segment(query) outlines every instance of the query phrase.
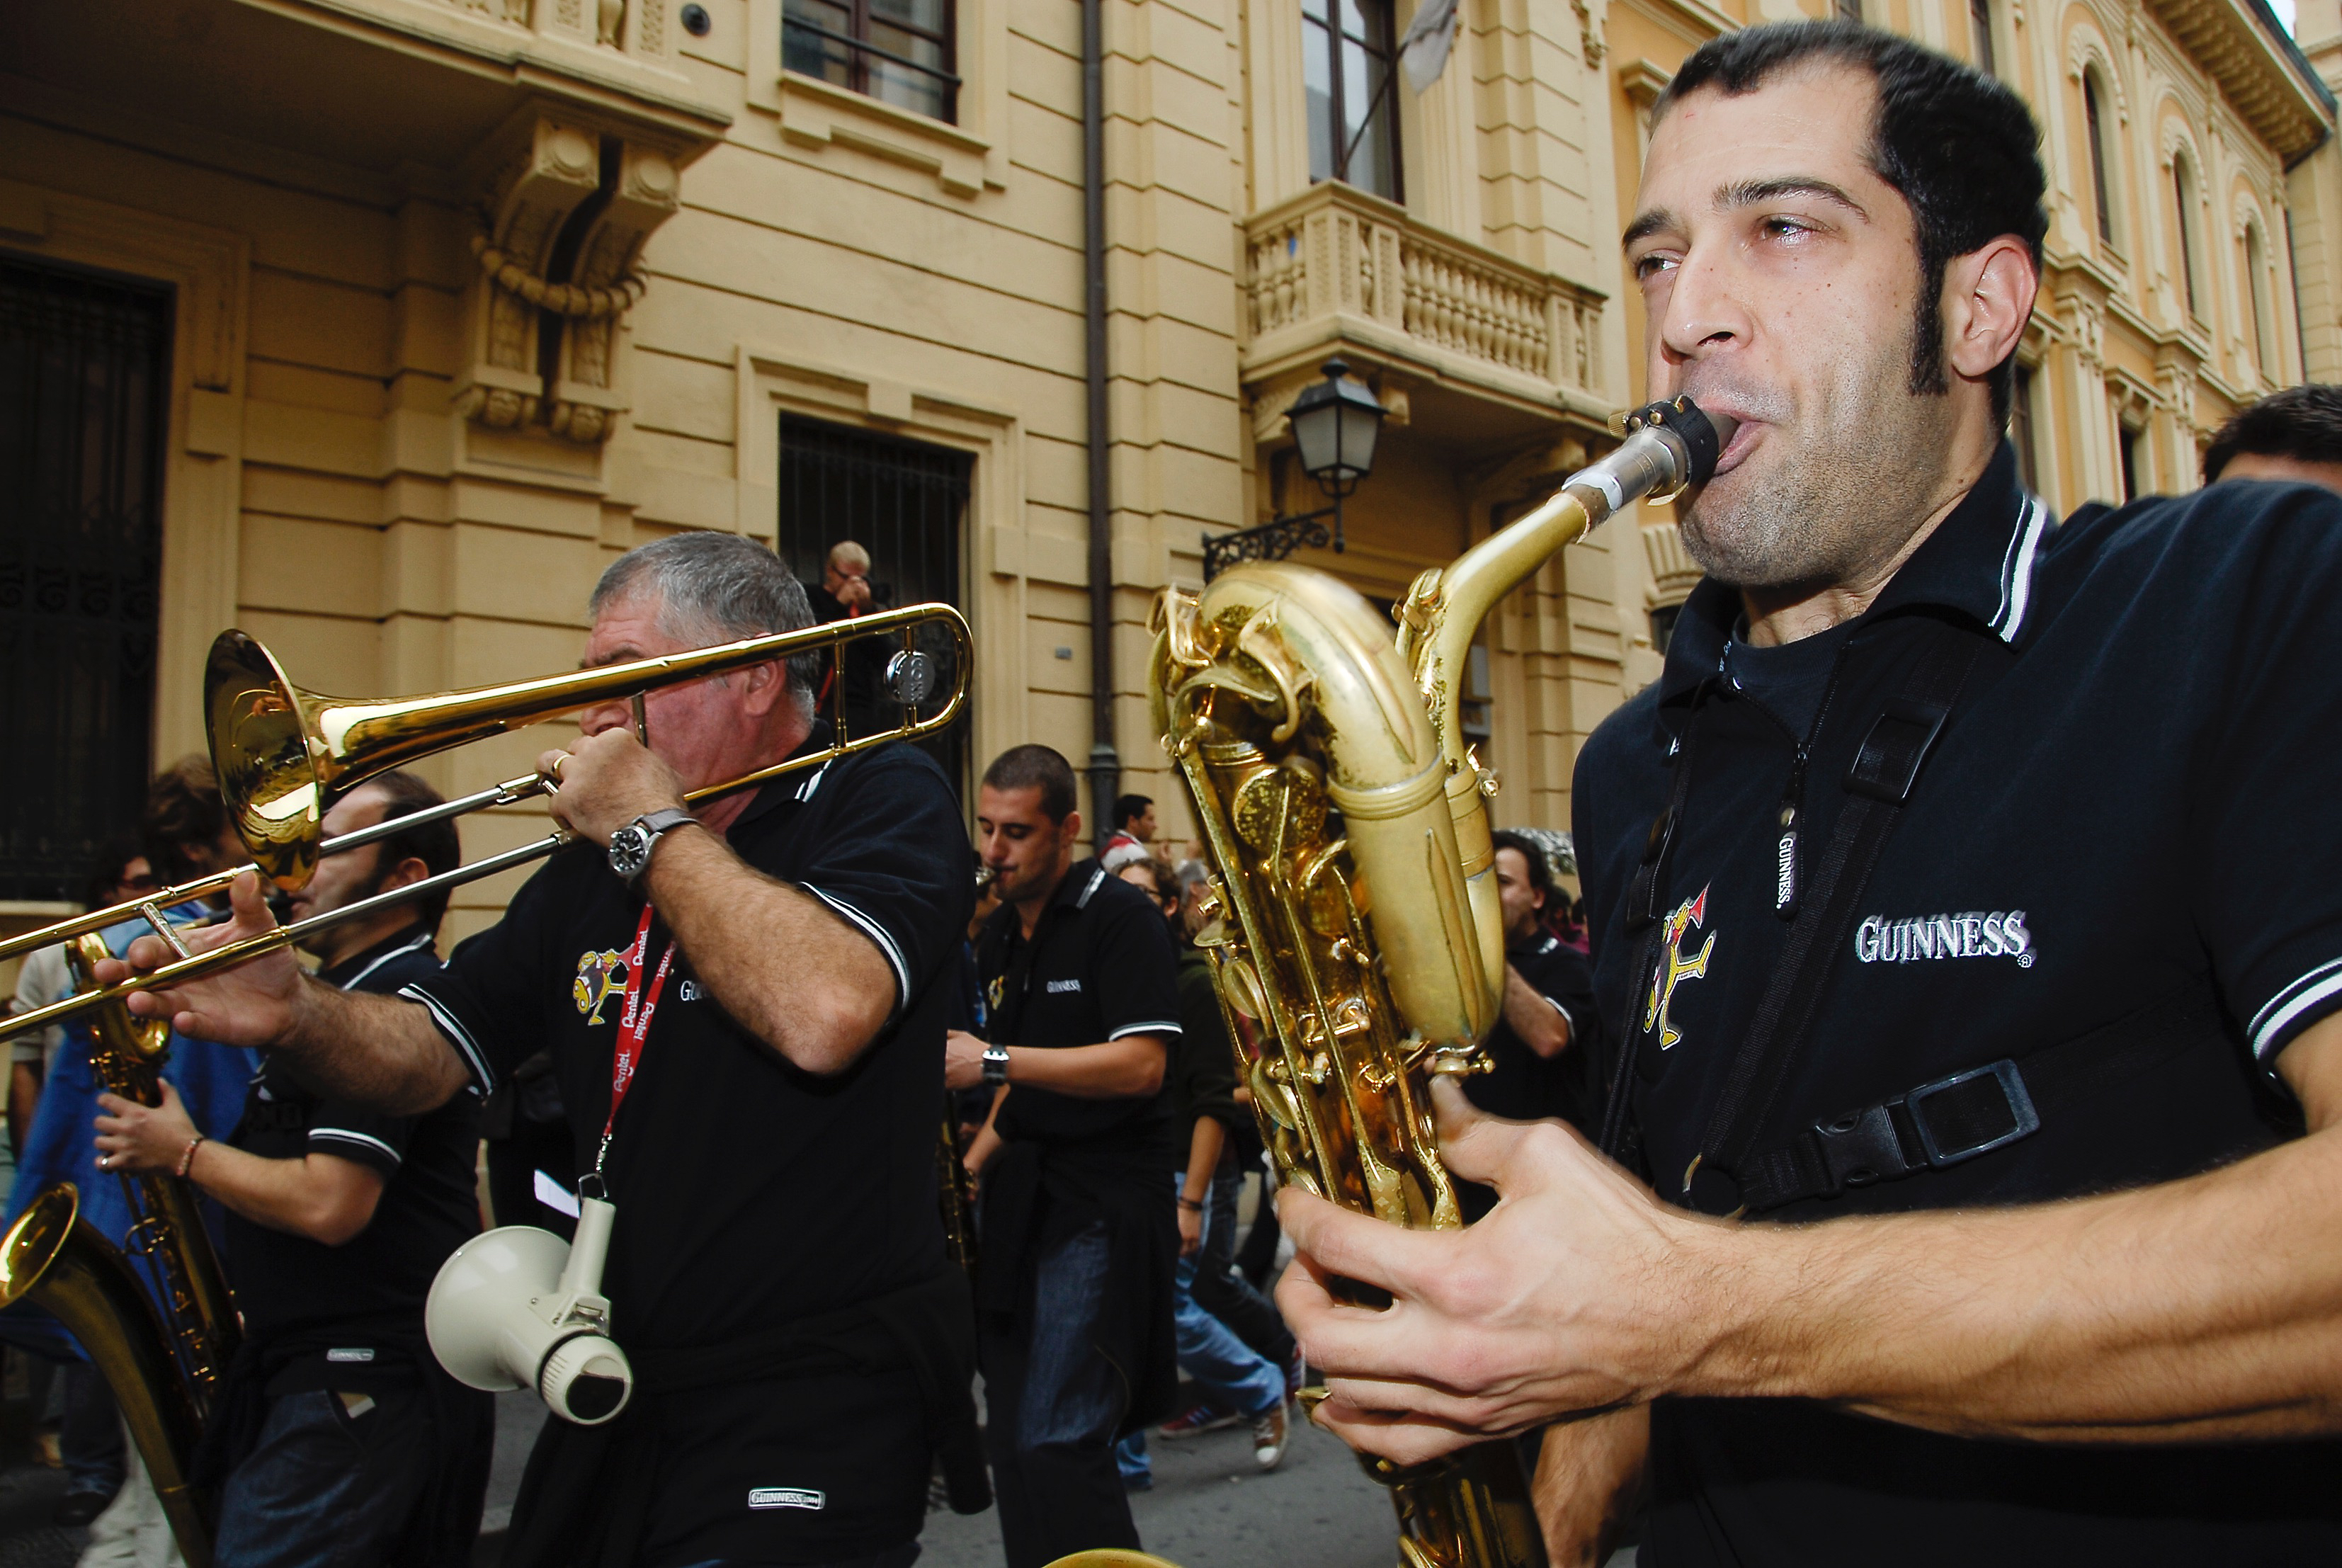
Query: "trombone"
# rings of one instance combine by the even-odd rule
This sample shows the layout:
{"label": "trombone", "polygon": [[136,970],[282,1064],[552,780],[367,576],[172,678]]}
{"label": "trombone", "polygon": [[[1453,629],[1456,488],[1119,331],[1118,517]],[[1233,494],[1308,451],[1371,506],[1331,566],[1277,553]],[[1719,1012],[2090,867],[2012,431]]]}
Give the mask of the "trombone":
{"label": "trombone", "polygon": [[947,727],[964,710],[974,644],[965,618],[949,604],[928,604],[695,650],[508,684],[405,698],[353,700],[323,695],[295,685],[264,645],[238,630],[221,634],[206,660],[205,705],[211,753],[227,809],[254,861],[0,943],[0,961],[131,920],[144,919],[178,956],[151,973],[0,1020],[0,1038],[30,1032],[142,991],[158,990],[226,970],[335,924],[506,871],[551,854],[574,841],[565,830],[465,866],[201,954],[190,954],[161,911],[221,893],[253,870],[284,890],[305,885],[320,856],[342,853],[419,825],[547,794],[552,783],[532,773],[423,811],[326,839],[320,824],[332,804],[373,775],[439,752],[602,703],[631,699],[640,736],[645,693],[897,633],[902,643],[883,668],[883,696],[903,711],[897,725],[849,734],[843,680],[833,684],[829,744],[685,795],[689,805],[894,741],[924,739]]}

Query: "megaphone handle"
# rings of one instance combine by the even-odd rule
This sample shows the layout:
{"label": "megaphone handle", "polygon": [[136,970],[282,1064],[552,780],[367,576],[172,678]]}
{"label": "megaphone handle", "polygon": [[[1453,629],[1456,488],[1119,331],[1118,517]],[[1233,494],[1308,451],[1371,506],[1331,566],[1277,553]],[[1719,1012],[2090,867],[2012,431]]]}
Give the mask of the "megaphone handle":
{"label": "megaphone handle", "polygon": [[557,1287],[561,1297],[598,1296],[616,1211],[612,1203],[580,1195],[577,1226]]}

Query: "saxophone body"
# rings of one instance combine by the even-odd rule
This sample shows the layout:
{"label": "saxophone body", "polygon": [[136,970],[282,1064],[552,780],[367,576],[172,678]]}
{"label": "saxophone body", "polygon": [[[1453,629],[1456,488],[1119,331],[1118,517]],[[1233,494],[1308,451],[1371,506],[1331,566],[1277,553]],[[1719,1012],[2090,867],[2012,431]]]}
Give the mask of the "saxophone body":
{"label": "saxophone body", "polygon": [[[168,1175],[123,1176],[136,1219],[120,1248],[78,1217],[79,1193],[71,1183],[41,1193],[0,1242],[0,1307],[30,1299],[59,1319],[86,1351],[115,1397],[190,1568],[208,1568],[217,1502],[191,1480],[195,1448],[242,1335],[232,1296],[190,1183]],[[158,1105],[170,1028],[165,1021],[137,1019],[118,1001],[90,1013],[92,1067],[107,1092],[149,1105]],[[68,944],[68,958],[85,986],[92,984],[92,965],[110,954],[100,935],[85,933]],[[146,1263],[164,1305],[140,1283],[133,1257]]]}
{"label": "saxophone body", "polygon": [[[1505,958],[1486,802],[1496,782],[1463,742],[1455,710],[1469,649],[1486,614],[1549,557],[1630,499],[1703,480],[1732,429],[1683,400],[1638,411],[1626,443],[1527,516],[1413,585],[1393,629],[1361,595],[1326,574],[1282,563],[1240,564],[1194,594],[1172,588],[1157,602],[1149,682],[1154,724],[1190,798],[1213,867],[1214,917],[1202,934],[1233,1042],[1248,1024],[1263,1043],[1258,1060],[1236,1063],[1280,1179],[1360,1213],[1414,1229],[1455,1229],[1462,1224],[1454,1183],[1442,1162],[1427,1091],[1433,1077],[1486,1070],[1479,1046],[1499,1016]],[[1403,1568],[1543,1568],[1545,1551],[1515,1448],[1498,1441],[1416,1468],[1364,1461],[1394,1497]],[[1352,1285],[1350,1300],[1380,1305],[1369,1287]]]}

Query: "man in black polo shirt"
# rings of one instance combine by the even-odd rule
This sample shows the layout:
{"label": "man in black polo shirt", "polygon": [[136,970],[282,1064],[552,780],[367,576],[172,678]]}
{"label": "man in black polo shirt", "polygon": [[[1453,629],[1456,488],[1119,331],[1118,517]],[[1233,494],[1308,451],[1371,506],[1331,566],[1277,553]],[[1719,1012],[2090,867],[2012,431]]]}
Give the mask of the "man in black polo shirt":
{"label": "man in black polo shirt", "polygon": [[[1482,1111],[1518,1121],[1558,1117],[1588,1131],[1599,1087],[1599,1026],[1590,971],[1584,958],[1561,944],[1544,925],[1543,913],[1553,890],[1549,864],[1536,843],[1514,832],[1493,834],[1494,863],[1507,944],[1502,1016],[1484,1046],[1494,1066],[1487,1074],[1466,1079],[1466,1096]],[[1483,1183],[1466,1183],[1458,1193],[1467,1221],[1477,1221],[1494,1205],[1496,1195]]]}
{"label": "man in black polo shirt", "polygon": [[978,1293],[990,1453],[1008,1568],[1036,1568],[1078,1549],[1139,1546],[1113,1449],[1118,1438],[1167,1414],[1176,1389],[1172,1284],[1178,1243],[1169,1173],[1176,1165],[1165,1074],[1179,1031],[1175,956],[1165,918],[1146,893],[1072,855],[1082,825],[1070,764],[1046,746],[1023,745],[1003,754],[985,773],[977,810],[978,840],[1003,905],[983,934],[976,958],[988,1004],[988,1042],[955,1031],[947,1047],[952,1087],[988,1084],[996,1090],[991,1114],[966,1157],[983,1180]]}
{"label": "man in black polo shirt", "polygon": [[[244,1347],[229,1374],[197,1469],[222,1490],[216,1546],[223,1563],[262,1565],[466,1563],[479,1523],[494,1423],[490,1396],[455,1384],[431,1358],[422,1332],[425,1298],[446,1255],[479,1229],[474,1187],[477,1101],[466,1093],[420,1116],[399,1116],[316,1094],[284,1057],[269,1056],[252,1080],[239,1124],[223,1144],[198,1134],[172,1090],[157,1109],[104,1094],[97,1143],[110,1169],[183,1174],[225,1208],[224,1260],[245,1325]],[[324,928],[308,940],[324,985],[385,994],[439,973],[433,937],[446,905],[445,893]],[[437,821],[325,860],[292,902],[297,919],[325,914],[454,868],[460,855],[454,824]],[[353,791],[326,814],[325,833],[339,835],[441,803],[437,793],[414,775],[392,772]]]}
{"label": "man in black polo shirt", "polygon": [[[915,1557],[934,1451],[943,1448],[960,1503],[982,1493],[972,1421],[973,1330],[965,1279],[945,1256],[933,1157],[954,958],[970,901],[963,828],[944,774],[915,747],[886,745],[681,810],[683,792],[738,777],[818,744],[806,657],[648,693],[646,749],[625,701],[585,711],[581,740],[539,764],[560,782],[554,814],[585,842],[554,858],[516,893],[502,922],[457,948],[446,970],[389,998],[345,997],[266,960],[136,1005],[199,1020],[210,1036],[270,1047],[327,1092],[410,1113],[440,1104],[549,1046],[585,1172],[599,1168],[616,1213],[603,1289],[638,1379],[631,1403],[606,1427],[547,1421],[516,1503],[507,1563],[847,1563],[898,1568]],[[810,624],[804,591],[766,548],[741,537],[694,532],[656,541],[614,562],[595,592],[587,664],[622,663]],[[265,929],[255,888],[241,885],[231,931]],[[622,1019],[632,1017],[632,1073],[614,1094]]]}
{"label": "man in black polo shirt", "polygon": [[1280,1299],[1335,1393],[1320,1413],[1356,1443],[1409,1460],[1566,1413],[1606,1409],[1546,1436],[1539,1487],[1556,1562],[1593,1561],[1601,1523],[1646,1474],[1646,1563],[2331,1563],[2342,1553],[2342,843],[2330,826],[2333,737],[2342,727],[2342,502],[2314,487],[2237,483],[2051,524],[2001,437],[2046,224],[2035,126],[2007,87],[1908,43],[1846,25],[1750,28],[1695,51],[1660,99],[1626,256],[1648,309],[1651,392],[1687,393],[1738,426],[1679,525],[1709,575],[1683,609],[1663,678],[1601,727],[1580,758],[1574,806],[1602,1010],[1623,1032],[1605,1136],[1655,1193],[1559,1129],[1478,1119],[1443,1092],[1451,1159],[1508,1201],[1460,1234],[1403,1232],[1287,1193],[1285,1223],[1317,1265],[1396,1292],[1387,1314],[1343,1310],[1299,1270]]}
{"label": "man in black polo shirt", "polygon": [[1493,834],[1494,864],[1506,934],[1506,967],[1502,1017],[1486,1045],[1496,1065],[1490,1073],[1467,1079],[1469,1098],[1483,1110],[1518,1120],[1558,1116],[1587,1129],[1598,1078],[1578,1067],[1594,1057],[1601,1036],[1590,971],[1583,958],[1551,935],[1543,917],[1555,891],[1548,862],[1540,847],[1521,834],[1500,830]]}

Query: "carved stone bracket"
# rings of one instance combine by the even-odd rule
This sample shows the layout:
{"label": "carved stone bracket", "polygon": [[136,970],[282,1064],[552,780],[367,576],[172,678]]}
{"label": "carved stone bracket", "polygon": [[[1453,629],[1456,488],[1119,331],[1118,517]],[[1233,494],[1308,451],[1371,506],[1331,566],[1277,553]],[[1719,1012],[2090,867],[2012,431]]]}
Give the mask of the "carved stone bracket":
{"label": "carved stone bracket", "polygon": [[674,151],[617,132],[538,114],[508,136],[504,157],[488,160],[493,172],[473,247],[481,269],[472,294],[469,363],[455,391],[455,407],[463,416],[495,429],[542,428],[580,444],[599,444],[626,407],[620,350],[624,319],[646,286],[635,267],[644,242],[679,206],[679,173]]}

